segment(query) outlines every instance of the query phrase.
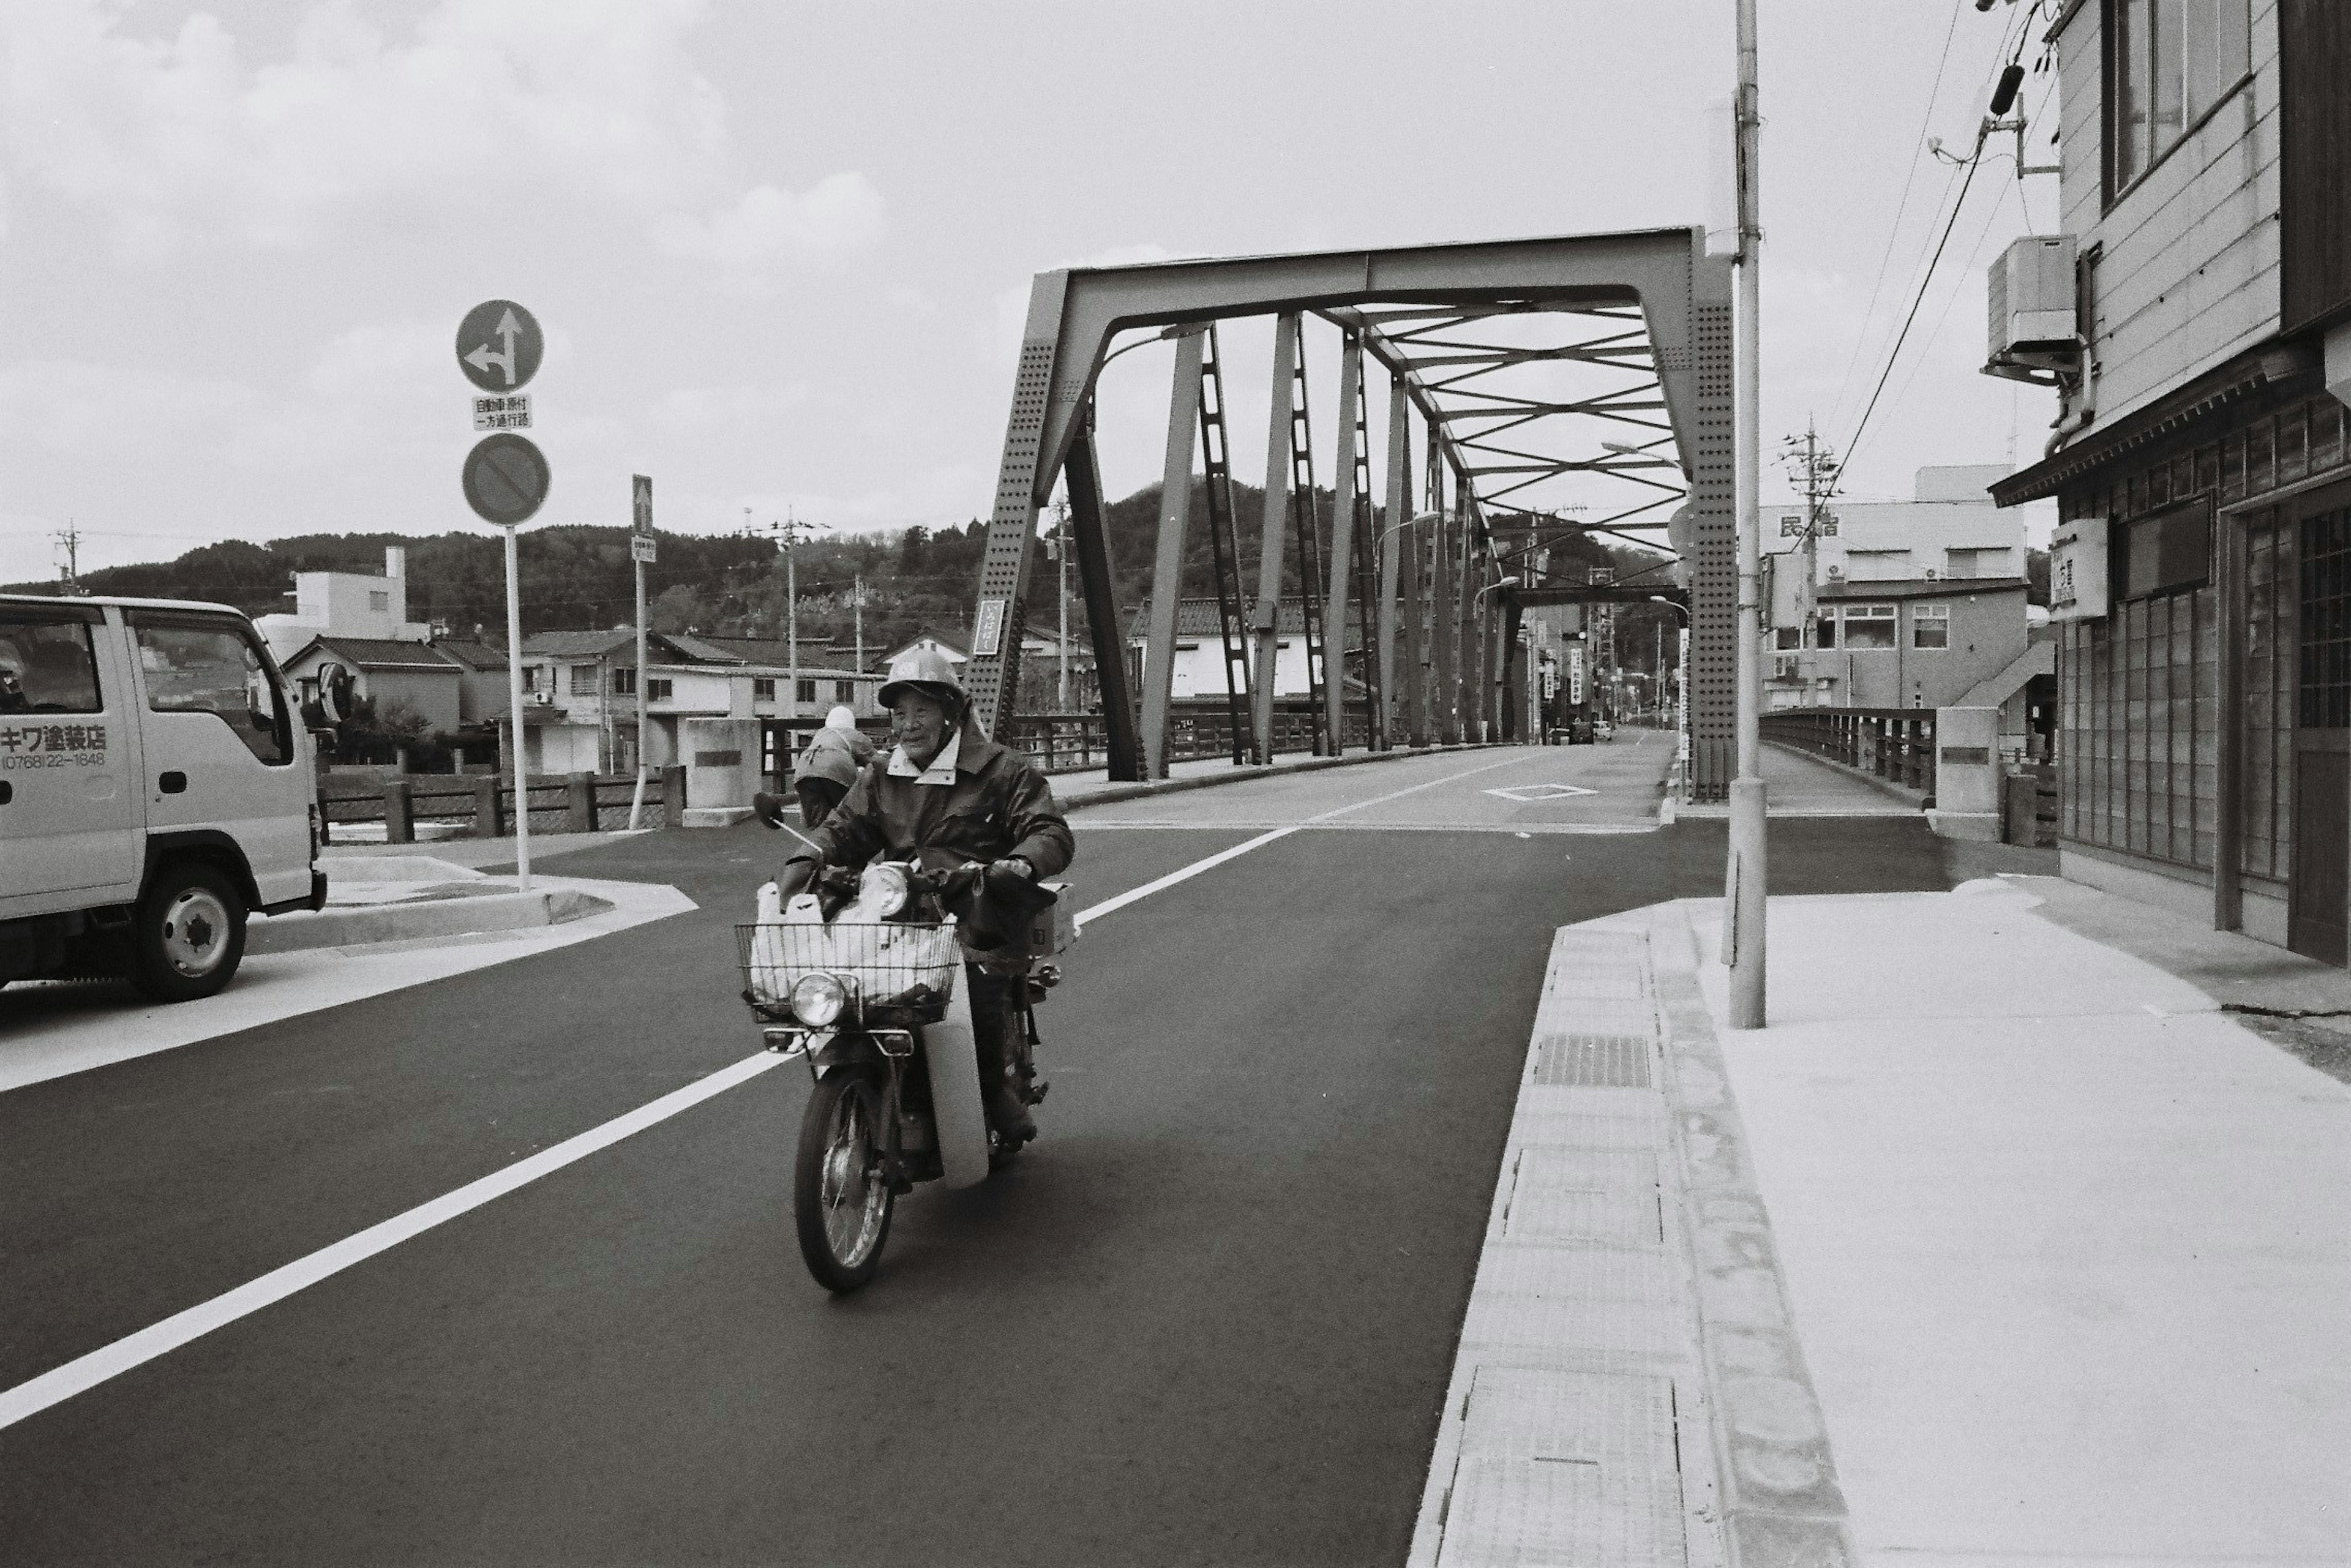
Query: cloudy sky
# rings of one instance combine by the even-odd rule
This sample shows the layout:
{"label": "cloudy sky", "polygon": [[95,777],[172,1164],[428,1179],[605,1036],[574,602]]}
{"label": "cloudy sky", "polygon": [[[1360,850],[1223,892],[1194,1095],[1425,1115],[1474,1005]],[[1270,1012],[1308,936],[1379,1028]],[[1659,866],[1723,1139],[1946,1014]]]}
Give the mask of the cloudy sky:
{"label": "cloudy sky", "polygon": [[[1705,221],[1709,103],[1729,90],[1730,0],[1209,0],[816,5],[768,0],[8,0],[0,21],[0,580],[51,573],[53,529],[78,526],[84,567],[161,557],[216,538],[474,526],[456,483],[473,434],[453,333],[468,306],[501,295],[532,307],[549,331],[535,412],[557,481],[544,520],[624,523],[631,472],[653,474],[662,526],[708,532],[795,512],[846,529],[960,521],[987,509],[1029,275],[1050,266],[1605,230]],[[1950,176],[1923,141],[1970,141],[2019,6],[1979,14],[1970,0],[1763,0],[1766,431],[1850,435],[1945,214]],[[2054,180],[2017,181],[2007,162],[1985,164],[1847,477],[1855,496],[1904,496],[1918,465],[2032,459],[2053,411],[2043,392],[1982,378],[1981,270],[2011,235],[2054,226]],[[1103,388],[1105,467],[1113,495],[1155,480],[1168,350],[1126,355]],[[1268,331],[1232,331],[1237,471],[1261,472]],[[2043,75],[2024,99],[2054,129]]]}

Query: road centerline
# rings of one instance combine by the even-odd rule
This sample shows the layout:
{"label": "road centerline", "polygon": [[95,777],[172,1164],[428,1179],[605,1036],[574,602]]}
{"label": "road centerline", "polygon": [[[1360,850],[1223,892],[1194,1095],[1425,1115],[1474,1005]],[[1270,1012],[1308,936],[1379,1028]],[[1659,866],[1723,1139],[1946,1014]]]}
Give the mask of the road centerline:
{"label": "road centerline", "polygon": [[1272,830],[1173,872],[1156,880],[1088,907],[1074,917],[1081,930],[1089,922],[1240,856],[1305,829],[1353,812],[1525,759],[1513,757],[1429,780],[1325,811]]}

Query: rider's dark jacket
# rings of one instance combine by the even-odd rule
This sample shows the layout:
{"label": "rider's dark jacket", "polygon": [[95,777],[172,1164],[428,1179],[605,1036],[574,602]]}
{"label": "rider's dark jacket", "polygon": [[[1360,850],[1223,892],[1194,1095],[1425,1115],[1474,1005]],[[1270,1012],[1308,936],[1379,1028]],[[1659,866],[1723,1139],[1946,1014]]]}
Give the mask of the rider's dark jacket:
{"label": "rider's dark jacket", "polygon": [[[967,721],[959,732],[951,785],[892,771],[895,752],[866,765],[839,808],[808,836],[823,848],[825,863],[854,867],[877,858],[911,859],[923,848],[948,850],[982,862],[1015,856],[1027,860],[1039,879],[1055,876],[1074,858],[1074,841],[1044,774],[1025,756],[984,737]],[[791,861],[814,861],[816,852],[803,848]],[[945,771],[935,760],[925,776],[942,777]]]}

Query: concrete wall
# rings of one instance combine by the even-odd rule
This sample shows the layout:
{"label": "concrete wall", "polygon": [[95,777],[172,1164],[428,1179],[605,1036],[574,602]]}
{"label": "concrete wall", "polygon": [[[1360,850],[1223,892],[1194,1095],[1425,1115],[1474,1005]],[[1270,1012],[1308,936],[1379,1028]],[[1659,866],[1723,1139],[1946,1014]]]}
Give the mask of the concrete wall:
{"label": "concrete wall", "polygon": [[[2022,587],[1989,592],[1940,594],[1926,599],[1843,599],[1821,601],[1822,613],[1874,602],[1895,606],[1896,645],[1891,649],[1848,648],[1841,631],[1837,648],[1787,651],[1770,646],[1765,653],[1766,706],[1831,706],[1866,707],[1938,707],[1954,704],[1980,683],[2006,668],[2027,649],[2029,632],[2025,617],[2026,591]],[[1949,609],[1949,645],[1941,649],[1920,649],[1913,645],[1921,604]],[[1792,668],[1802,685],[1792,685],[1776,678],[1782,670]]]}

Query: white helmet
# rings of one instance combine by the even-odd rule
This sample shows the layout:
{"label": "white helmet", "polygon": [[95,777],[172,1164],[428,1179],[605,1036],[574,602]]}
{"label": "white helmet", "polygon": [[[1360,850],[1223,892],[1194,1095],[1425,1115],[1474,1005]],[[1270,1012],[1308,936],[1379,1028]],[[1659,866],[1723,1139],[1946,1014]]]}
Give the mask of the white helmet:
{"label": "white helmet", "polygon": [[825,727],[842,730],[854,730],[856,727],[856,718],[852,709],[846,706],[835,706],[826,714]]}

